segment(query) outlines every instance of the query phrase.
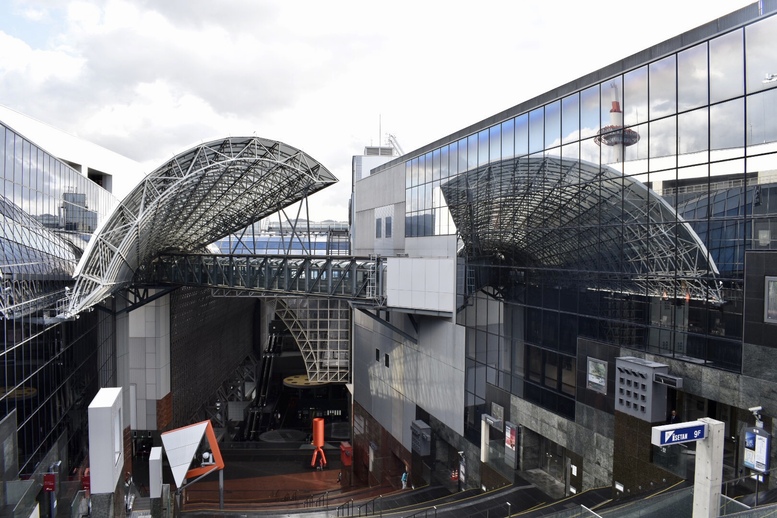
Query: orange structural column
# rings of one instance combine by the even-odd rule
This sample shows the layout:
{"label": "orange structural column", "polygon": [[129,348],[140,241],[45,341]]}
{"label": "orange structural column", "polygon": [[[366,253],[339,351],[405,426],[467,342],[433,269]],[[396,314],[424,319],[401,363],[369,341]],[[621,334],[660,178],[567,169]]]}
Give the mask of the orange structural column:
{"label": "orange structural column", "polygon": [[324,419],[319,417],[313,419],[313,445],[317,448],[321,448],[324,444]]}
{"label": "orange structural column", "polygon": [[324,453],[323,447],[325,443],[324,438],[324,418],[313,418],[313,445],[315,448],[311,462],[312,467],[316,467],[316,462],[320,459],[320,467],[322,468],[327,465],[326,457]]}

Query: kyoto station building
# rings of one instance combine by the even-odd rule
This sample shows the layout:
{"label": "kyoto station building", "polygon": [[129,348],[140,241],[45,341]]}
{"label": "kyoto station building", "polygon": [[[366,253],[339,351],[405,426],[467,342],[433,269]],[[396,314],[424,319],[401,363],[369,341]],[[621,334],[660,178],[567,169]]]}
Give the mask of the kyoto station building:
{"label": "kyoto station building", "polygon": [[[709,419],[724,423],[722,478],[775,489],[769,469],[777,454],[770,446],[777,408],[777,0],[758,2],[532,98],[406,154],[378,145],[353,158],[349,225],[297,223],[293,207],[338,179],[308,152],[267,137],[229,137],[198,144],[147,172],[131,161],[0,108],[0,216],[0,315],[2,322],[0,436],[3,482],[0,509],[14,509],[12,516],[33,516],[37,505],[48,505],[43,485],[64,500],[90,467],[90,406],[103,389],[120,387],[112,492],[166,432],[208,420],[221,443],[253,443],[280,425],[303,444],[315,418],[327,419],[327,443],[349,445],[352,462],[345,476],[354,484],[396,486],[407,469],[412,487],[440,484],[454,491],[489,490],[526,480],[564,497],[606,487],[616,499],[693,479],[696,443],[653,445],[653,427]],[[279,221],[270,235],[258,225],[269,217]]]}
{"label": "kyoto station building", "polygon": [[[354,177],[354,254],[388,256],[387,309],[376,314],[354,312],[354,442],[359,452],[377,446],[383,459],[393,459],[389,471],[410,460],[415,473],[456,472],[461,483],[489,487],[514,473],[540,470],[565,485],[566,495],[602,485],[631,494],[676,477],[684,478],[693,446],[651,447],[651,426],[665,423],[673,409],[683,423],[707,416],[725,423],[724,481],[749,473],[740,433],[761,419],[770,433],[777,413],[777,253],[777,19],[774,2],[762,1],[549,91]],[[748,408],[763,407],[757,419]]]}

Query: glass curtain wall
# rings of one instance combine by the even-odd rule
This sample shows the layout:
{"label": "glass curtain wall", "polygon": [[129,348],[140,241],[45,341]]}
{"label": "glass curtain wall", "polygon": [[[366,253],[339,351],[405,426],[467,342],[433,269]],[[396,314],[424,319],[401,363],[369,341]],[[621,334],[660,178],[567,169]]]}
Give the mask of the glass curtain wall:
{"label": "glass curtain wall", "polygon": [[[675,210],[672,218],[649,221],[640,231],[653,266],[640,274],[666,277],[666,260],[678,266],[682,247],[659,249],[658,235],[675,236],[679,246],[681,227],[690,226],[701,241],[705,261],[715,266],[696,273],[678,269],[668,272],[671,287],[658,294],[616,288],[635,279],[623,255],[603,257],[599,267],[574,272],[559,283],[558,271],[570,267],[517,253],[510,257],[474,257],[469,248],[468,264],[482,291],[458,314],[458,322],[467,327],[467,423],[476,437],[488,382],[571,418],[574,414],[574,375],[578,335],[667,356],[700,360],[713,367],[738,372],[741,368],[744,251],[777,249],[777,208],[774,200],[777,193],[777,67],[773,49],[777,46],[777,17],[771,16],[652,61],[449,143],[406,162],[406,237],[454,234],[471,221],[451,218],[456,203],[472,205],[481,185],[472,178],[487,178],[488,167],[505,167],[504,162],[556,158],[582,167],[568,167],[565,179],[582,193],[595,191],[606,197],[620,196],[624,213],[615,219],[587,196],[559,196],[551,186],[530,193],[543,198],[540,207],[555,204],[588,226],[574,228],[574,217],[565,219],[565,229],[549,217],[528,217],[528,231],[570,234],[564,245],[581,251],[611,249],[612,240],[628,247],[633,233],[623,222],[631,220],[630,184],[638,181],[658,196],[645,197],[645,212],[650,213],[652,204],[667,204]],[[479,169],[484,173],[467,178],[469,196],[448,200],[439,194],[454,177]],[[691,295],[689,285],[702,278],[717,296]],[[579,174],[591,166],[605,170],[610,180]],[[613,173],[625,186],[617,195],[611,190]],[[491,299],[500,301],[505,306],[494,316]],[[526,188],[515,196],[528,196]],[[539,183],[543,168],[536,169]]]}
{"label": "glass curtain wall", "polygon": [[56,322],[51,318],[57,314],[57,303],[66,297],[78,259],[92,232],[117,202],[113,196],[82,175],[9,128],[0,124],[0,170],[3,179],[0,188],[0,232],[0,313],[2,317],[2,347],[0,351],[0,363],[3,381],[0,385],[0,419],[15,409],[17,414],[20,475],[29,474],[62,434],[67,433],[70,465],[75,466],[81,461],[88,436],[87,406],[100,387],[115,384],[115,359],[113,351],[113,317],[106,311],[92,311],[71,322]]}

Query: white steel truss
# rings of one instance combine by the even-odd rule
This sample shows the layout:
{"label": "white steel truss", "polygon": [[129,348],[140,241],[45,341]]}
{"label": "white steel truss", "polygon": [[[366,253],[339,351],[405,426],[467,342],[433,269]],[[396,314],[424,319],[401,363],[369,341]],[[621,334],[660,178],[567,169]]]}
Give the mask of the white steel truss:
{"label": "white steel truss", "polygon": [[151,173],[128,195],[93,236],[75,272],[76,282],[65,316],[71,316],[98,303],[114,292],[129,285],[137,272],[143,269],[161,252],[201,252],[210,244],[288,206],[337,181],[336,177],[317,161],[303,152],[281,142],[255,137],[230,137],[199,145],[174,157]]}

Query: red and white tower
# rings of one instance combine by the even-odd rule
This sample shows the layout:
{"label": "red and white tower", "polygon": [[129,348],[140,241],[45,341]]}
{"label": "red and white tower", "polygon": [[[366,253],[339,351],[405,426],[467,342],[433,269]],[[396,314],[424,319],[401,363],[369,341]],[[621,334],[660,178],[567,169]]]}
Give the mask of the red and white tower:
{"label": "red and white tower", "polygon": [[623,127],[623,114],[621,110],[620,104],[618,87],[615,83],[611,83],[612,103],[610,112],[610,124],[601,128],[594,140],[600,146],[603,144],[613,149],[613,162],[619,162],[623,161],[625,147],[633,145],[639,141],[640,137],[638,133],[632,129]]}

